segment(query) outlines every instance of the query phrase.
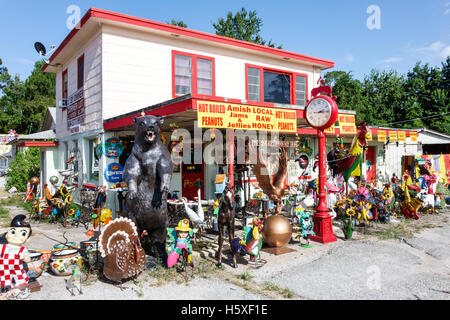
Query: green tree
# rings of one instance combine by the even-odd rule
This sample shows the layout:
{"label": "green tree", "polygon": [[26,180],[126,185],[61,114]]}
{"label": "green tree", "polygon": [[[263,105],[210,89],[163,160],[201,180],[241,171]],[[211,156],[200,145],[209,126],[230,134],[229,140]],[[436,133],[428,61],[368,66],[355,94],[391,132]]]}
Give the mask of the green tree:
{"label": "green tree", "polygon": [[169,24],[180,27],[186,28],[188,27],[187,24],[186,24],[181,20],[177,20],[173,19],[169,22],[166,22]]}
{"label": "green tree", "polygon": [[[220,17],[216,23],[212,23],[217,35],[233,38],[240,40],[247,41],[271,47],[275,47],[275,44],[271,40],[267,41],[262,39],[260,35],[261,29],[263,25],[262,19],[258,16],[256,11],[248,11],[244,8],[240,8],[242,9],[234,14],[230,10],[227,14],[226,18]],[[276,47],[282,50],[282,44]]]}
{"label": "green tree", "polygon": [[49,106],[55,106],[55,74],[43,73],[41,69],[45,62],[39,61],[35,63],[33,71],[25,81],[21,81],[18,76],[11,77],[8,73],[6,68],[0,66],[0,87],[2,95],[0,97],[0,132],[6,132],[11,129],[21,134],[28,134],[31,128],[32,133],[40,130],[46,111]]}
{"label": "green tree", "polygon": [[365,120],[364,110],[365,110],[367,104],[367,100],[365,96],[363,96],[363,84],[358,80],[353,78],[352,72],[340,71],[332,71],[325,74],[324,78],[327,84],[332,86],[333,90],[333,95],[337,97],[336,101],[340,109],[349,110],[353,110],[357,112],[356,114],[357,120]]}
{"label": "green tree", "polygon": [[20,193],[26,191],[27,181],[34,177],[39,177],[40,171],[40,148],[31,148],[20,152],[16,153],[16,158],[9,163],[9,169],[7,173],[6,180],[6,188],[9,189],[15,186]]}

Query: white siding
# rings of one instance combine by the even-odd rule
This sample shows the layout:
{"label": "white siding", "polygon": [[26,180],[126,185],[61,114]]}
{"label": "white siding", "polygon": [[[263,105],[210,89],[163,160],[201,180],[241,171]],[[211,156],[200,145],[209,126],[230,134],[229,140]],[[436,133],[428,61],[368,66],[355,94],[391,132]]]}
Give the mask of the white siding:
{"label": "white siding", "polygon": [[[100,34],[90,43],[84,48],[80,49],[68,64],[64,65],[61,71],[56,74],[56,98],[57,104],[62,96],[62,72],[67,69],[68,71],[68,96],[77,91],[77,60],[84,53],[84,86],[85,108],[85,124],[80,126],[80,133],[92,130],[100,129],[102,126],[102,48],[102,38]],[[56,119],[57,138],[61,139],[72,134],[67,128],[67,109],[57,108]]]}
{"label": "white siding", "polygon": [[216,96],[238,99],[245,99],[245,64],[247,63],[275,69],[308,74],[308,91],[316,86],[315,82],[318,77],[318,71],[314,71],[313,67],[305,65],[304,67],[294,64],[279,57],[275,58],[263,57],[241,51],[207,45],[192,41],[186,38],[163,37],[153,34],[114,28],[103,26],[103,118],[107,119],[132,111],[137,111],[141,109],[173,98],[172,93],[172,50],[196,54],[215,58],[215,82]]}

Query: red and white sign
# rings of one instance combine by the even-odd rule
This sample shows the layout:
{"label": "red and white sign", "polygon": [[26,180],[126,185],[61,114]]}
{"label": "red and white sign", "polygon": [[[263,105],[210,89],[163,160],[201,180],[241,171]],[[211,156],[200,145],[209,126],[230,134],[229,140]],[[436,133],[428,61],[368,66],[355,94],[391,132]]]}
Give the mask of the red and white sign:
{"label": "red and white sign", "polygon": [[80,125],[80,124],[84,124],[85,118],[85,105],[84,92],[83,88],[81,88],[67,98],[67,127],[69,130]]}

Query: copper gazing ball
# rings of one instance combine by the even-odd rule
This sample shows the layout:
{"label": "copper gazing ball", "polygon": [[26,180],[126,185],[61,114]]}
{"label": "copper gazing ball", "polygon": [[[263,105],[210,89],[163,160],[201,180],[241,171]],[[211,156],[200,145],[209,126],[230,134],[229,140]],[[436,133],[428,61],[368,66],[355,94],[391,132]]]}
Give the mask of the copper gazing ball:
{"label": "copper gazing ball", "polygon": [[32,178],[31,179],[31,183],[35,185],[39,184],[39,178],[35,177],[34,177]]}
{"label": "copper gazing ball", "polygon": [[265,242],[271,247],[282,247],[288,243],[291,238],[292,232],[292,227],[288,219],[281,215],[272,215],[265,220],[264,225],[262,232]]}

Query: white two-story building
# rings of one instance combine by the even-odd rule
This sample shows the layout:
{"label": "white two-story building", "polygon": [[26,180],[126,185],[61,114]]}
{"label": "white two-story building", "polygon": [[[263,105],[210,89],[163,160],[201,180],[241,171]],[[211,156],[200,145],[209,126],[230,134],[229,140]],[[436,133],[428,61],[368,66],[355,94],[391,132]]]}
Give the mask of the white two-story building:
{"label": "white two-story building", "polygon": [[[82,17],[78,28],[73,29],[55,51],[42,71],[56,73],[57,89],[56,135],[59,146],[59,170],[67,167],[66,160],[72,156],[76,157],[75,167],[79,173],[77,184],[81,186],[104,185],[110,187],[114,182],[107,181],[105,171],[111,163],[123,164],[133,144],[134,128],[133,118],[144,113],[167,117],[162,128],[168,145],[170,141],[172,123],[193,132],[199,128],[195,123],[199,103],[228,104],[253,107],[283,109],[295,113],[297,120],[296,127],[288,132],[288,140],[295,141],[295,135],[301,127],[307,127],[303,112],[310,95],[311,88],[317,87],[321,71],[335,66],[332,61],[251,43],[103,10],[92,8]],[[201,164],[175,167],[171,188],[190,198],[198,186],[202,187],[202,197],[211,199],[214,195],[214,176],[221,171],[219,164]],[[116,158],[107,157],[98,147],[103,145],[111,138],[116,138],[123,143],[123,154]],[[316,132],[311,129],[305,136],[314,153],[317,154],[317,143],[314,138]],[[119,210],[114,194],[110,193],[108,204],[114,210]],[[354,115],[352,111],[339,112]],[[218,129],[225,134],[226,128]],[[294,147],[289,152],[293,155]]]}

